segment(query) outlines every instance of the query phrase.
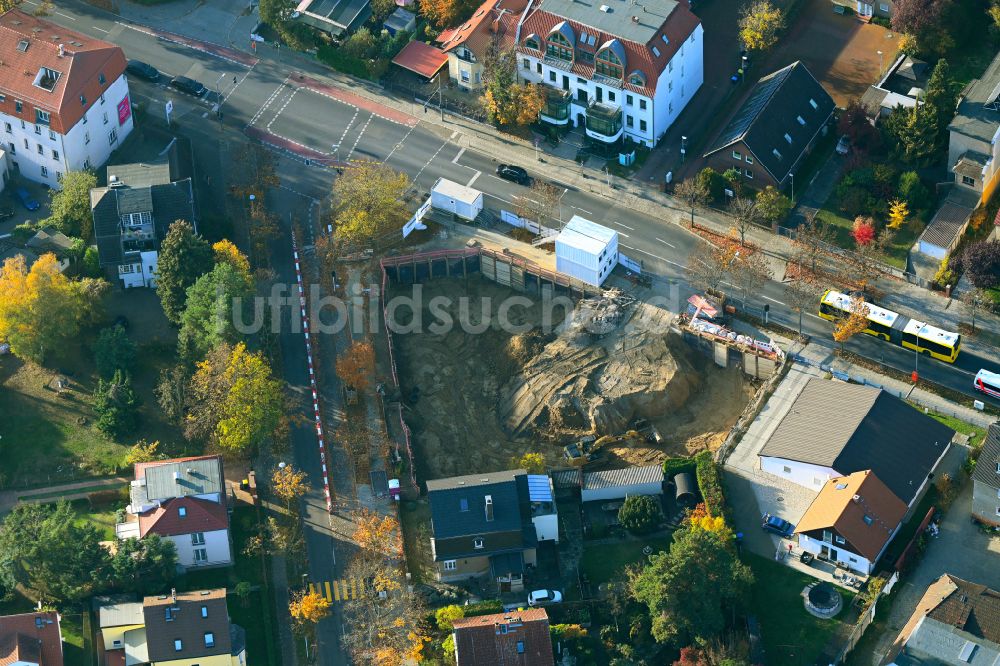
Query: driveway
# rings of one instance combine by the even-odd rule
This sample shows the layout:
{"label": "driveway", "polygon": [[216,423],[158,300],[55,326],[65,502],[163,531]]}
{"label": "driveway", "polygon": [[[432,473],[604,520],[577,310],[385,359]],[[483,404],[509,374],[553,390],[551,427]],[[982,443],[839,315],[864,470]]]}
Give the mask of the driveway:
{"label": "driveway", "polygon": [[763,531],[760,527],[761,516],[764,512],[779,516],[796,525],[818,493],[761,470],[758,455],[810,378],[820,375],[815,368],[794,365],[749,428],[743,438],[727,460],[724,467],[728,504],[733,507],[736,531],[744,533],[744,546],[753,552],[766,557],[773,557],[777,548],[783,543],[781,538]]}
{"label": "driveway", "polygon": [[995,590],[1000,590],[1000,568],[997,563],[1000,552],[1000,537],[985,534],[971,521],[970,512],[973,483],[967,480],[958,496],[940,523],[939,537],[930,541],[922,558],[915,567],[895,588],[893,602],[888,621],[888,627],[877,643],[873,653],[869,655],[853,655],[855,663],[878,664],[878,659],[888,651],[896,637],[911,615],[928,586],[942,574],[948,573],[969,581],[985,585]]}

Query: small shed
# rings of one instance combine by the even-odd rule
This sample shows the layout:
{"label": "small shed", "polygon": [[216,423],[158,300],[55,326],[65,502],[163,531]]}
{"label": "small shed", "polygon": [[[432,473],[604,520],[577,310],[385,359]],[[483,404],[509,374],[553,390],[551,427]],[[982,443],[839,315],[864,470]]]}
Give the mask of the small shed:
{"label": "small shed", "polygon": [[439,49],[422,42],[414,40],[410,42],[393,58],[392,63],[421,77],[428,80],[432,79],[448,61],[448,55]]}
{"label": "small shed", "polygon": [[434,209],[450,213],[462,219],[473,221],[483,209],[483,193],[474,189],[444,178],[439,178],[431,189],[431,205]]}
{"label": "small shed", "polygon": [[416,15],[412,12],[397,6],[397,9],[384,21],[383,26],[388,33],[394,37],[401,32],[411,32],[415,29]]}
{"label": "small shed", "polygon": [[674,475],[675,493],[676,502],[679,506],[692,507],[697,503],[698,495],[698,489],[696,480],[691,472],[682,472]]}
{"label": "small shed", "polygon": [[639,495],[658,495],[663,493],[663,471],[660,465],[638,467],[630,467],[622,469],[584,473],[581,497],[582,501],[604,501],[618,499],[623,499],[628,496]]}
{"label": "small shed", "polygon": [[936,213],[927,227],[920,236],[918,248],[921,253],[939,260],[945,259],[955,247],[967,227],[973,211],[972,209],[952,201],[946,200]]}
{"label": "small shed", "polygon": [[618,233],[614,230],[595,223],[575,214],[555,239],[556,270],[594,286],[600,286],[608,276],[618,262]]}

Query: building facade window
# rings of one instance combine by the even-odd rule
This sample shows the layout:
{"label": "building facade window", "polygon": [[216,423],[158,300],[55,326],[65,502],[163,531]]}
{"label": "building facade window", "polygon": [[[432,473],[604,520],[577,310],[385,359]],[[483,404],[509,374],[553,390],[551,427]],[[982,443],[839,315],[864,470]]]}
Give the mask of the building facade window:
{"label": "building facade window", "polygon": [[41,144],[37,144],[37,153],[40,155],[44,155],[44,148]]}
{"label": "building facade window", "polygon": [[561,60],[569,62],[573,62],[573,48],[565,36],[557,32],[549,36],[546,45],[546,55]]}
{"label": "building facade window", "polygon": [[633,116],[627,115],[625,117],[625,122],[627,127],[631,128],[634,124],[633,120]]}
{"label": "building facade window", "polygon": [[530,70],[530,60],[527,58],[523,58],[522,62],[523,64],[523,69],[528,70]]}
{"label": "building facade window", "polygon": [[15,100],[15,111],[20,114],[23,110],[23,102],[20,100]]}
{"label": "building facade window", "polygon": [[99,99],[101,105],[103,105],[105,102],[105,95],[103,94],[102,93]]}
{"label": "building facade window", "polygon": [[597,53],[595,71],[599,74],[616,79],[621,79],[623,75],[623,69],[624,65],[613,51],[609,47]]}
{"label": "building facade window", "polygon": [[50,129],[48,133],[49,135],[49,139],[55,141],[56,139],[56,135],[54,131]]}
{"label": "building facade window", "polygon": [[629,83],[636,86],[645,86],[645,78],[641,72],[636,71],[631,74],[629,78]]}
{"label": "building facade window", "polygon": [[754,179],[753,171],[750,169],[745,169],[744,171],[746,178],[750,179]]}
{"label": "building facade window", "polygon": [[626,103],[628,106],[632,106],[634,101],[634,99],[632,95],[626,95]]}
{"label": "building facade window", "polygon": [[611,103],[616,101],[616,96],[614,92],[609,90],[608,93],[608,99]]}
{"label": "building facade window", "polygon": [[48,171],[47,167],[43,166],[41,168],[41,176],[47,178],[48,176]]}
{"label": "building facade window", "polygon": [[974,186],[975,184],[975,179],[971,177],[962,175],[962,183],[965,185],[970,186]]}
{"label": "building facade window", "polygon": [[748,164],[753,164],[754,162],[752,157],[749,154],[745,156],[745,162]]}
{"label": "building facade window", "polygon": [[640,99],[639,102],[639,106],[641,110],[646,110],[647,108],[647,101],[644,99]]}
{"label": "building facade window", "polygon": [[108,121],[108,116],[107,112],[103,112],[103,124],[108,124],[109,120]]}
{"label": "building facade window", "polygon": [[554,70],[549,72],[549,80],[554,83],[556,80],[556,74]]}
{"label": "building facade window", "polygon": [[483,549],[484,547],[484,540],[481,538],[475,538],[473,544],[475,549]]}
{"label": "building facade window", "polygon": [[640,131],[642,132],[646,132],[647,130],[647,121],[645,120],[640,120],[639,123]]}
{"label": "building facade window", "polygon": [[208,558],[207,557],[207,550],[203,548],[199,549],[195,549],[194,553],[195,557],[195,563],[203,562],[207,562]]}
{"label": "building facade window", "polygon": [[5,131],[8,133],[12,133],[12,127],[10,123],[9,122],[5,122]]}
{"label": "building facade window", "polygon": [[41,135],[41,128],[38,124],[34,125],[34,133],[38,135]]}
{"label": "building facade window", "polygon": [[109,144],[114,144],[117,140],[117,131],[114,129],[112,129],[109,134]]}
{"label": "building facade window", "polygon": [[192,545],[205,545],[205,540],[204,533],[200,532],[196,532],[191,534],[191,539]]}
{"label": "building facade window", "polygon": [[742,156],[740,152],[733,149],[732,154],[733,159],[737,160],[741,160]]}
{"label": "building facade window", "polygon": [[35,109],[36,119],[36,123],[48,125],[50,121],[50,113],[46,111],[39,109]]}
{"label": "building facade window", "polygon": [[89,131],[87,132],[85,132],[85,144],[89,144],[90,140],[90,136]]}
{"label": "building facade window", "polygon": [[[443,562],[443,569],[446,571],[453,571],[457,569],[457,564],[455,560],[448,560]],[[1000,512],[1000,510],[997,511]]]}
{"label": "building facade window", "polygon": [[535,35],[531,35],[526,38],[524,43],[525,47],[535,50],[539,50],[539,38]]}

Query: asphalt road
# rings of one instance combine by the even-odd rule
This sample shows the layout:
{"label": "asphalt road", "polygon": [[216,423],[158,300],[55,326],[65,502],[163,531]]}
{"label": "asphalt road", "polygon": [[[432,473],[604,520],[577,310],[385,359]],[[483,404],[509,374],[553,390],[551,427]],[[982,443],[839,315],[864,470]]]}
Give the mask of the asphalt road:
{"label": "asphalt road", "polygon": [[[466,136],[418,119],[401,119],[398,112],[358,102],[349,95],[323,93],[301,86],[289,64],[265,60],[252,64],[244,57],[236,60],[159,38],[148,29],[127,26],[103,11],[87,5],[66,2],[49,19],[68,28],[119,44],[129,57],[151,63],[165,75],[158,85],[130,78],[133,97],[146,105],[149,113],[163,113],[167,101],[173,102],[173,116],[192,137],[211,137],[220,130],[214,110],[221,100],[225,125],[269,132],[327,163],[364,159],[381,160],[411,176],[418,191],[427,192],[438,177],[445,177],[484,191],[489,209],[511,208],[514,196],[525,192],[524,188],[495,177],[496,160],[471,144]],[[660,219],[613,205],[613,200],[563,185],[561,219],[578,214],[619,231],[622,252],[644,262],[644,269],[664,278],[681,278],[687,257],[701,240],[682,227]],[[315,211],[313,204],[327,196],[335,172],[291,159],[281,159],[283,191],[272,203],[283,218],[289,212]],[[307,500],[307,539],[313,580],[334,580],[339,572],[335,544],[323,530],[311,528],[326,521],[325,503],[315,491]],[[953,366],[928,359],[919,361],[921,376],[971,395],[973,374],[981,367],[999,368],[996,356],[980,355],[968,347]],[[913,353],[861,335],[846,343],[850,350],[909,372],[915,364]],[[301,335],[288,333],[281,336],[287,380],[294,391],[307,391],[306,359]],[[749,299],[754,307],[769,305],[771,319],[796,329],[799,316],[785,305],[785,286],[771,281]],[[310,427],[293,431],[295,463],[308,472],[315,488],[322,488],[315,438]],[[348,663],[339,648],[339,620],[330,620],[322,630],[321,664]],[[186,75],[204,83],[211,91],[200,100],[169,88],[164,82],[174,75]],[[803,321],[804,330],[832,350],[831,324],[808,312]],[[293,284],[288,238],[280,238],[275,246],[276,270],[286,283]],[[37,4],[29,0],[24,3],[31,9]]]}

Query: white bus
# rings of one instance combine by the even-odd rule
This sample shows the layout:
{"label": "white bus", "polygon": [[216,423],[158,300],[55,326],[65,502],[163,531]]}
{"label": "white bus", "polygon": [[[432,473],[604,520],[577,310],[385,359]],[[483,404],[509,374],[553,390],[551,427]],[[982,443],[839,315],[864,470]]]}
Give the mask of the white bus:
{"label": "white bus", "polygon": [[1000,398],[1000,374],[981,369],[977,374],[974,383],[975,389],[996,398]]}

